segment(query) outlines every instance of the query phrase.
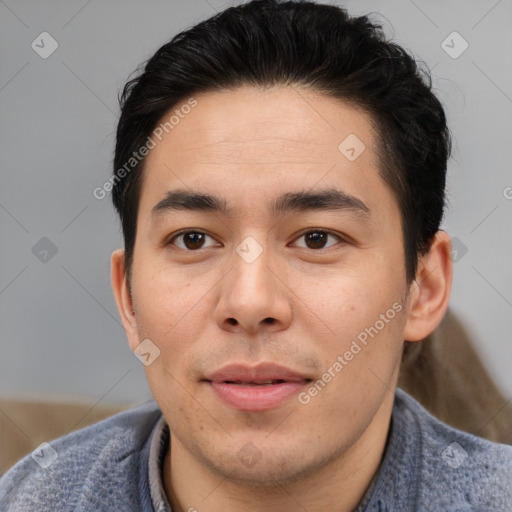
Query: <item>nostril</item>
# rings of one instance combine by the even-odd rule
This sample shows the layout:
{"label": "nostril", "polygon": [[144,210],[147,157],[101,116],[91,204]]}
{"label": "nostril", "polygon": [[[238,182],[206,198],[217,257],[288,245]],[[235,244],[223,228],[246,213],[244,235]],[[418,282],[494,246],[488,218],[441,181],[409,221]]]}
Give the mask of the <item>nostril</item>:
{"label": "nostril", "polygon": [[231,325],[236,325],[237,323],[236,319],[232,318],[229,318],[228,321]]}

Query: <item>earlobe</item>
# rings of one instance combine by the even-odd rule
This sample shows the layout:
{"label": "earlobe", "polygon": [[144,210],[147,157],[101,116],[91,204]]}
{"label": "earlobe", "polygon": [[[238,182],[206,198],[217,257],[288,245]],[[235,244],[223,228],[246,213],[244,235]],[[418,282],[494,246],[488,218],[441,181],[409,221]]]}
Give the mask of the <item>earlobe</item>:
{"label": "earlobe", "polygon": [[450,298],[452,281],[453,267],[451,252],[451,238],[443,231],[438,231],[427,254],[419,258],[416,278],[411,285],[409,297],[410,302],[408,315],[405,327],[404,338],[408,341],[420,341],[434,331],[441,321],[446,312]]}
{"label": "earlobe", "polygon": [[130,345],[134,345],[132,349],[137,346],[137,325],[133,307],[133,302],[128,289],[125,272],[125,254],[123,249],[118,249],[112,253],[111,260],[111,282],[113,291],[123,326],[129,339]]}

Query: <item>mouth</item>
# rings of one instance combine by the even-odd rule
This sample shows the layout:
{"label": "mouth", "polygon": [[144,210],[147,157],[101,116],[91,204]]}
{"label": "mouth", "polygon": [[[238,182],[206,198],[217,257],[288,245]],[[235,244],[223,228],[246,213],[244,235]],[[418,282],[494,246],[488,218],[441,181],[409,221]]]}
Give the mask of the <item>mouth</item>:
{"label": "mouth", "polygon": [[262,381],[264,382],[256,381],[223,381],[224,383],[229,384],[248,386],[268,386],[282,383],[287,381],[279,379],[271,379],[273,380]]}
{"label": "mouth", "polygon": [[310,377],[299,373],[285,367],[268,363],[263,363],[255,367],[244,365],[228,365],[208,376],[203,380],[212,390],[217,398],[227,405],[241,411],[250,411],[255,412],[273,409],[278,407],[312,381]]}

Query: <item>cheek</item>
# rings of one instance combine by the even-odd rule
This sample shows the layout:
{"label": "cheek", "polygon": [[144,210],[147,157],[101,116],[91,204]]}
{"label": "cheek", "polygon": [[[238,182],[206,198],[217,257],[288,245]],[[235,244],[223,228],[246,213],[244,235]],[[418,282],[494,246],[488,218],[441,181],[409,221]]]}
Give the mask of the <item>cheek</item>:
{"label": "cheek", "polygon": [[378,273],[376,265],[374,273],[355,274],[349,277],[341,278],[336,283],[315,291],[322,298],[317,303],[319,314],[331,333],[324,338],[324,363],[328,369],[340,355],[346,361],[347,372],[359,380],[361,374],[356,375],[354,368],[365,369],[369,367],[380,368],[387,374],[394,367],[403,339],[401,334],[404,324],[403,290],[399,276],[391,275],[383,265]]}
{"label": "cheek", "polygon": [[333,337],[341,342],[356,335],[362,329],[367,326],[370,321],[376,319],[386,301],[386,295],[382,289],[374,288],[373,279],[363,274],[355,272],[349,275],[340,270],[338,279],[331,279],[322,284],[318,284],[316,289],[309,296],[316,297],[315,302],[308,301],[312,309],[314,308],[330,329]]}
{"label": "cheek", "polygon": [[182,272],[179,267],[172,269],[164,263],[147,258],[145,261],[141,257],[137,269],[134,268],[134,278],[133,291],[139,311],[144,318],[152,319],[152,328],[170,328],[178,323],[180,319],[186,317],[188,312],[197,304],[205,293],[207,286],[202,279],[189,277]]}
{"label": "cheek", "polygon": [[194,341],[199,339],[206,326],[209,317],[207,312],[208,292],[212,285],[197,277],[193,279],[178,271],[169,272],[160,270],[152,272],[151,268],[163,268],[156,265],[142,265],[134,283],[133,292],[137,307],[137,320],[140,339],[150,338],[160,349],[162,360],[166,367],[175,367],[182,359],[183,353],[193,345]]}

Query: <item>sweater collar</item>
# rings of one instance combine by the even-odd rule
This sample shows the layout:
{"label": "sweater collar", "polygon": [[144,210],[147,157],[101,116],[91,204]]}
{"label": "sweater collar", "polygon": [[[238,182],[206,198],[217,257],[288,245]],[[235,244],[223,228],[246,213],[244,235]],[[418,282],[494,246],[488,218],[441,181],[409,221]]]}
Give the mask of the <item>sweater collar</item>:
{"label": "sweater collar", "polygon": [[401,512],[417,510],[416,502],[418,498],[421,457],[423,442],[420,426],[417,418],[413,411],[416,402],[401,389],[397,387],[396,391],[386,449],[375,479],[372,495],[364,512]]}
{"label": "sweater collar", "polygon": [[[422,438],[418,422],[410,407],[411,398],[401,389],[397,387],[395,397],[387,441],[383,458],[376,474],[355,512],[396,512],[414,510],[418,494],[420,455],[422,448]],[[156,424],[143,449],[141,461],[146,464],[147,485],[150,492],[145,491],[146,497],[143,510],[159,512],[172,512],[163,485],[163,467],[165,456],[169,448],[169,428],[163,415]]]}

